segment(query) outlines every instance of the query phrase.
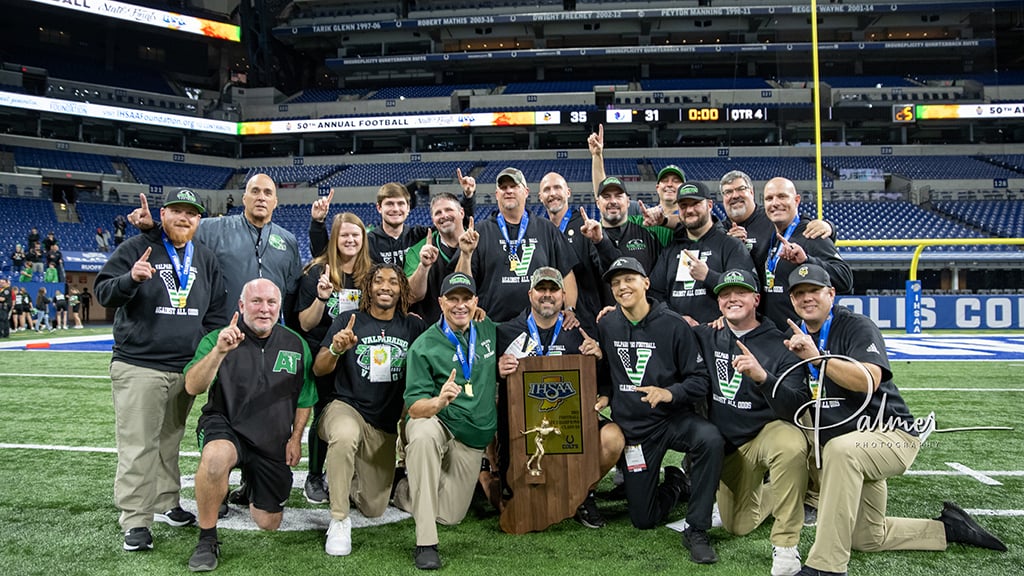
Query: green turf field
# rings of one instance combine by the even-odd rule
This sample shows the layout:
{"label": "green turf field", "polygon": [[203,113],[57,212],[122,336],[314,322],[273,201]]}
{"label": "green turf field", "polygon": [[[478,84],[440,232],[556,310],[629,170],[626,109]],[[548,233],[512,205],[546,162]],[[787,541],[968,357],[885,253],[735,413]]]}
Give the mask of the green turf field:
{"label": "green turf field", "polygon": [[[0,575],[184,574],[198,530],[154,524],[155,550],[147,553],[124,553],[111,491],[115,466],[112,405],[107,369],[110,354],[92,353],[2,351],[0,357],[0,395],[4,400],[0,425]],[[889,514],[931,518],[937,515],[944,499],[953,499],[966,508],[1024,512],[1024,447],[1020,406],[1024,398],[1024,363],[900,363],[893,366],[897,382],[916,417],[936,411],[939,429],[982,425],[1014,426],[1016,430],[934,434],[922,449],[910,475],[889,481]],[[486,504],[476,504],[461,526],[440,529],[443,573],[527,575],[651,574],[768,575],[771,563],[767,524],[745,538],[732,537],[718,528],[711,532],[721,562],[712,566],[691,565],[676,533],[666,528],[640,532],[630,526],[623,501],[601,501],[600,505],[610,521],[605,529],[590,530],[569,519],[540,534],[513,536],[500,532],[496,514]],[[385,575],[414,573],[411,556],[415,530],[411,519],[397,523],[353,530],[353,555],[343,558],[328,557],[323,551],[324,533],[313,530],[271,533],[221,529],[222,556],[218,574],[326,574]],[[1016,575],[1024,572],[1024,517],[1004,515],[978,518],[1010,546],[1006,555],[954,545],[946,552],[853,553],[850,574],[914,576],[993,574]],[[948,463],[958,463],[973,470],[986,472],[1002,485],[987,485],[970,476],[954,476]],[[191,416],[181,450],[195,453],[194,431],[198,405]],[[814,528],[804,528],[799,549],[805,555],[813,540]],[[198,458],[183,456],[182,474],[194,474]],[[297,489],[288,504],[290,508],[310,508]],[[109,451],[45,450],[42,446],[103,448]],[[957,388],[971,391],[926,391],[913,388]],[[681,518],[685,509],[680,506],[671,519]],[[183,498],[193,498],[191,489],[183,489]],[[611,488],[606,478],[601,489]]]}

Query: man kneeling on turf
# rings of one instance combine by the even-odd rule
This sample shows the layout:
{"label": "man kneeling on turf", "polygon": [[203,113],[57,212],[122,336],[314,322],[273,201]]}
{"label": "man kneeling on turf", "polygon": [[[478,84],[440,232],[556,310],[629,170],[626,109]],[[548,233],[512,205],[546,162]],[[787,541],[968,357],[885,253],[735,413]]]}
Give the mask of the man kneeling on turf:
{"label": "man kneeling on turf", "polygon": [[195,492],[199,513],[199,541],[189,561],[190,571],[210,571],[217,567],[219,552],[217,529],[218,509],[227,492],[229,471],[236,466],[242,468],[250,487],[250,512],[257,525],[264,530],[275,530],[280,526],[284,503],[288,498],[292,483],[291,466],[297,465],[301,456],[301,439],[310,411],[317,398],[311,370],[313,359],[304,338],[278,323],[282,296],[276,285],[267,279],[255,279],[244,285],[239,302],[242,322],[237,311],[227,327],[210,333],[201,341],[193,359],[185,368],[185,389],[189,394],[197,395],[209,390],[208,400],[198,421],[197,434],[202,453],[195,479]]}

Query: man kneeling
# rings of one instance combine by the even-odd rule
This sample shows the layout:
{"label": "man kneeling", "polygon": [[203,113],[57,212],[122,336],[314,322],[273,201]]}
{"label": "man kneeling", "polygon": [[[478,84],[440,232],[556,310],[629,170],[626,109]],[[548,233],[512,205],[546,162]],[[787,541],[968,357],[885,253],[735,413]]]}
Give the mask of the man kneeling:
{"label": "man kneeling", "polygon": [[313,359],[304,338],[278,323],[282,296],[276,285],[267,279],[255,279],[244,285],[239,302],[241,323],[237,311],[227,327],[212,332],[203,338],[192,361],[185,368],[185,390],[195,396],[209,390],[209,396],[198,422],[197,434],[202,453],[195,480],[195,491],[199,514],[199,541],[189,561],[189,569],[194,572],[214,570],[218,565],[219,547],[216,528],[219,507],[227,493],[229,473],[236,465],[243,470],[250,487],[250,512],[257,525],[264,530],[275,530],[280,526],[284,503],[288,498],[292,483],[291,466],[297,465],[301,456],[301,439],[310,411],[317,398],[311,371]]}

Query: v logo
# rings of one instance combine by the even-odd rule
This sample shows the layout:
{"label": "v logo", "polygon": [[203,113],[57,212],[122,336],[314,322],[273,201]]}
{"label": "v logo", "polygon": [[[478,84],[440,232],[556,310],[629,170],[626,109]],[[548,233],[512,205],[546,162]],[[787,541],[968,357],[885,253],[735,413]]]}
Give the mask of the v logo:
{"label": "v logo", "polygon": [[618,351],[620,359],[627,375],[634,386],[641,386],[648,363],[652,354],[652,350],[648,348],[643,348],[637,349],[637,360],[635,368],[633,368],[628,349],[623,348],[619,348]]}
{"label": "v logo", "polygon": [[532,256],[536,249],[536,244],[523,244],[523,254],[521,259],[519,259],[515,271],[516,276],[522,277],[527,275],[532,261]]}
{"label": "v logo", "polygon": [[734,399],[738,391],[743,377],[742,373],[738,371],[734,372],[730,380],[728,375],[731,364],[728,359],[720,358],[716,358],[716,373],[720,390],[725,398],[730,399]]}

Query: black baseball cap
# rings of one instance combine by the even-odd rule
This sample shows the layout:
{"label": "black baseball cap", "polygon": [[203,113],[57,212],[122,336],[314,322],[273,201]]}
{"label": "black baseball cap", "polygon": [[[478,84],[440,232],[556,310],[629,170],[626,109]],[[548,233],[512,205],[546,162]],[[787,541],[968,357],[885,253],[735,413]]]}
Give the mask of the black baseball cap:
{"label": "black baseball cap", "polygon": [[804,264],[795,269],[788,277],[788,290],[791,291],[799,284],[809,284],[824,287],[833,287],[828,272],[820,266],[813,264]]}
{"label": "black baseball cap", "polygon": [[463,289],[469,291],[474,297],[477,293],[475,282],[472,277],[460,272],[456,272],[445,277],[441,285],[440,294],[445,295],[457,289]]}
{"label": "black baseball cap", "polygon": [[192,190],[187,188],[177,188],[167,192],[164,199],[163,206],[178,204],[186,204],[195,207],[200,214],[205,214],[206,211],[200,200],[198,195]]}
{"label": "black baseball cap", "polygon": [[636,273],[647,278],[647,274],[642,265],[636,258],[630,257],[622,257],[615,260],[605,273],[603,274],[602,278],[606,283],[610,283],[612,278],[619,273],[630,272]]}
{"label": "black baseball cap", "polygon": [[758,292],[758,282],[756,277],[752,271],[743,269],[731,269],[726,271],[721,275],[719,283],[715,286],[713,291],[716,295],[725,288],[733,286],[743,287],[753,292]]}
{"label": "black baseball cap", "polygon": [[677,189],[677,200],[689,199],[702,200],[714,199],[714,195],[709,188],[699,181],[694,181],[690,182],[685,182]]}
{"label": "black baseball cap", "polygon": [[606,177],[599,185],[597,195],[599,196],[608,188],[618,188],[627,195],[629,194],[622,180],[616,177]]}

